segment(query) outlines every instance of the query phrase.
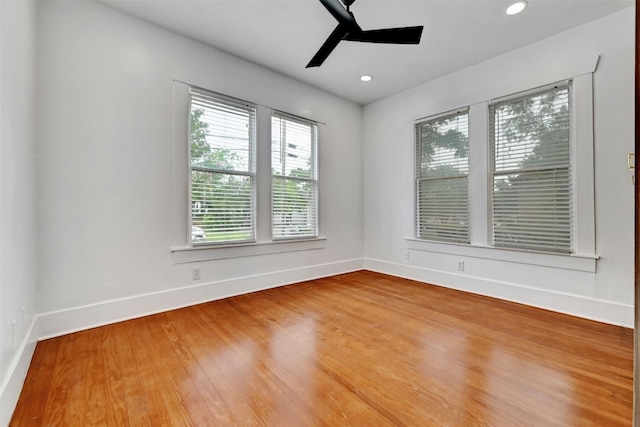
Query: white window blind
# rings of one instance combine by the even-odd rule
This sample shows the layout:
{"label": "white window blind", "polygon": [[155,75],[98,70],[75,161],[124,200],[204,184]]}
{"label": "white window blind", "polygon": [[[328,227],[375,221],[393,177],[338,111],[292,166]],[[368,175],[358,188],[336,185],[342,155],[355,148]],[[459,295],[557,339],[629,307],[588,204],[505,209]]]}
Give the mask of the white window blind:
{"label": "white window blind", "polygon": [[570,89],[568,84],[526,96],[493,104],[490,108],[490,127],[491,175],[493,179],[492,203],[493,207],[493,242],[495,246],[519,248],[553,252],[568,253],[572,252],[572,217],[570,151]]}
{"label": "white window blind", "polygon": [[452,242],[469,243],[468,173],[469,169],[468,148],[468,112],[464,111],[416,124],[416,232],[417,238],[431,240]]}
{"label": "white window blind", "polygon": [[317,124],[280,113],[274,112],[272,116],[272,234],[274,239],[284,239],[310,237],[317,237],[317,172],[316,161],[317,139]]}
{"label": "white window blind", "polygon": [[191,240],[194,245],[249,241],[255,240],[255,124],[256,109],[254,105],[191,88],[190,122],[191,218]]}

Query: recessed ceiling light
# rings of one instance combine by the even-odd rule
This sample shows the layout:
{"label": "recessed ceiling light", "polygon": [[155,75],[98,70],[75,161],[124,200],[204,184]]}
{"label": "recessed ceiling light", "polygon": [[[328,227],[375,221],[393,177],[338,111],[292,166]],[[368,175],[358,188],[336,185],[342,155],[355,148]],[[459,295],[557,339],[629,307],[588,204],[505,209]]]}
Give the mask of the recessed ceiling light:
{"label": "recessed ceiling light", "polygon": [[506,9],[505,13],[508,15],[515,15],[521,12],[526,8],[528,4],[526,0],[521,0],[512,4]]}
{"label": "recessed ceiling light", "polygon": [[364,82],[368,82],[372,80],[372,76],[368,75],[362,75],[360,78],[360,80]]}

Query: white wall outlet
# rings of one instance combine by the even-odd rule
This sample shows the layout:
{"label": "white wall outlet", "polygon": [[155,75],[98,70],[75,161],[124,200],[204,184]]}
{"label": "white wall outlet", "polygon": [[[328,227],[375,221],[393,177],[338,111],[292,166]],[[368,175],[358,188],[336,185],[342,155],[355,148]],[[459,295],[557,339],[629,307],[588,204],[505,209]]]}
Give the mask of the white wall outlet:
{"label": "white wall outlet", "polygon": [[17,327],[17,321],[15,318],[11,323],[11,342],[12,346],[15,345],[17,337],[17,332],[18,334]]}
{"label": "white wall outlet", "polygon": [[199,267],[194,267],[192,270],[192,280],[200,280],[201,278],[201,271]]}
{"label": "white wall outlet", "polygon": [[409,250],[405,250],[403,253],[403,257],[404,261],[408,261],[410,257],[410,253]]}
{"label": "white wall outlet", "polygon": [[464,261],[458,261],[457,264],[457,270],[460,271],[464,271]]}

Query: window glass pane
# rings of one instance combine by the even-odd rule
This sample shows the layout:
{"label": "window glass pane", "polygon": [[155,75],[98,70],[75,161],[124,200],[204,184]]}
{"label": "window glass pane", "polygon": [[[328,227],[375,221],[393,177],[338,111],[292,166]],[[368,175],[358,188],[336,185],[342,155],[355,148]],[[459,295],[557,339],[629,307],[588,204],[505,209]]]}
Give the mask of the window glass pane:
{"label": "window glass pane", "polygon": [[250,177],[246,176],[210,172],[192,171],[192,225],[201,229],[204,234],[200,242],[213,242],[254,239],[253,228],[252,187]]}
{"label": "window glass pane", "polygon": [[437,177],[467,175],[468,171],[468,117],[466,113],[446,118],[419,124],[417,128],[418,138],[421,144],[420,169],[421,177]]}
{"label": "window glass pane", "polygon": [[314,165],[312,153],[314,136],[315,129],[308,124],[299,123],[279,117],[275,116],[272,119],[272,170],[274,175],[307,178],[313,178],[314,174],[313,169]]}
{"label": "window glass pane", "polygon": [[569,89],[559,89],[494,107],[494,162],[496,172],[500,172],[518,169],[543,168],[554,166],[567,166],[569,161]]}
{"label": "window glass pane", "polygon": [[469,228],[468,219],[468,177],[459,178],[419,181],[418,186],[419,237],[426,239],[459,242],[468,241]]}
{"label": "window glass pane", "polygon": [[283,178],[278,176],[273,176],[273,237],[278,238],[308,236],[316,236],[316,186],[315,182]]}
{"label": "window glass pane", "polygon": [[246,171],[250,170],[251,155],[250,150],[252,137],[254,113],[252,109],[225,104],[210,98],[205,98],[201,96],[194,96],[191,105],[191,165],[225,170]]}

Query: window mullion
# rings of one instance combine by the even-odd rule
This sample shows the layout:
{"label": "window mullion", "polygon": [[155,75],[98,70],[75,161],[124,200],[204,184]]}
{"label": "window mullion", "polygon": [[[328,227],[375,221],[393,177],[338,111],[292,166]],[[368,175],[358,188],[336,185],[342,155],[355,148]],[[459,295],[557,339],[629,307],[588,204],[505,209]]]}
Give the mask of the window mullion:
{"label": "window mullion", "polygon": [[488,102],[483,102],[469,106],[469,190],[470,220],[470,243],[483,246],[490,245],[490,226],[491,222],[490,211],[489,163],[488,134]]}
{"label": "window mullion", "polygon": [[271,111],[268,107],[258,106],[256,123],[257,131],[257,146],[256,150],[257,160],[256,198],[257,214],[256,220],[257,224],[257,241],[268,241],[271,237],[271,141]]}

